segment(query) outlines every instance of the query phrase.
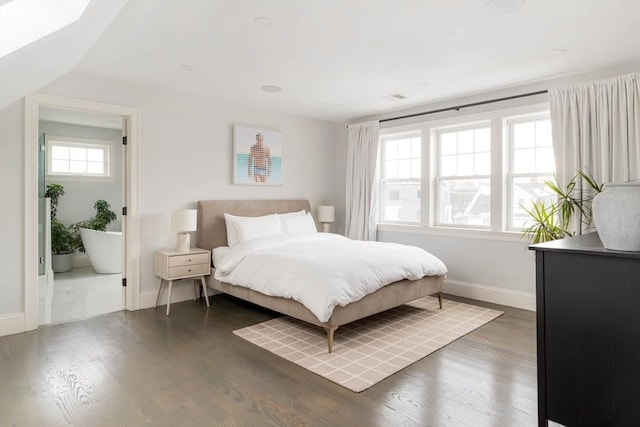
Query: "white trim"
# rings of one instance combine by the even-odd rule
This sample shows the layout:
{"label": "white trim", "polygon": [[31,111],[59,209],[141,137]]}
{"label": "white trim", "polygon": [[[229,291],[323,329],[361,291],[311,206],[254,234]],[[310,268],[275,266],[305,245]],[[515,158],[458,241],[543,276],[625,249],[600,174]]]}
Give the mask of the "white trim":
{"label": "white trim", "polygon": [[24,317],[24,313],[17,313],[13,314],[8,314],[0,316],[0,337],[3,336],[10,335],[23,332],[25,322]]}
{"label": "white trim", "polygon": [[443,293],[449,294],[508,306],[533,311],[536,309],[536,297],[535,293],[517,291],[477,284],[470,283],[454,280],[446,279],[443,286]]}
{"label": "white trim", "polygon": [[138,201],[140,191],[139,166],[140,140],[139,110],[135,108],[39,93],[35,93],[25,98],[25,136],[24,209],[25,213],[24,232],[24,257],[23,261],[24,281],[24,330],[35,330],[38,325],[37,264],[34,260],[38,260],[37,241],[37,215],[38,211],[37,194],[37,180],[38,154],[36,141],[38,137],[38,112],[40,105],[112,115],[127,118],[128,154],[123,170],[126,170],[128,181],[126,192],[128,192],[125,249],[126,257],[124,270],[127,277],[127,300],[126,309],[135,310],[139,308],[140,279],[140,222]]}
{"label": "white trim", "polygon": [[[446,279],[443,286],[443,292],[447,294],[469,298],[522,309],[534,311],[536,306],[534,293],[523,292],[447,279]],[[193,300],[194,296],[194,290],[191,282],[186,279],[180,283],[175,281],[172,293],[172,304],[185,301]],[[140,309],[152,308],[156,302],[157,290],[152,291],[147,291],[140,294]],[[161,293],[158,306],[166,305],[167,292],[165,284]],[[208,289],[210,296],[217,294],[212,289]]]}

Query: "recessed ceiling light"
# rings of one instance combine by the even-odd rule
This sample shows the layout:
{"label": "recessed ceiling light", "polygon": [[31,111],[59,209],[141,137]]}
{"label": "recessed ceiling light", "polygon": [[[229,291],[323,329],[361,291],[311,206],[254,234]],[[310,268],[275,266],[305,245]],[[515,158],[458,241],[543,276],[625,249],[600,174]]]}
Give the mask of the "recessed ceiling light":
{"label": "recessed ceiling light", "polygon": [[254,18],[254,22],[257,24],[266,26],[271,24],[272,20],[270,17],[262,16]]}
{"label": "recessed ceiling light", "polygon": [[183,65],[179,65],[178,68],[181,71],[190,71],[192,70],[192,66],[187,64],[181,64]]}
{"label": "recessed ceiling light", "polygon": [[276,85],[263,85],[261,88],[263,91],[275,93],[276,92],[281,92],[282,90],[282,88]]}
{"label": "recessed ceiling light", "polygon": [[501,15],[513,13],[517,11],[523,7],[525,3],[525,0],[489,0],[485,5],[484,9],[488,13],[494,15]]}
{"label": "recessed ceiling light", "polygon": [[564,49],[553,49],[549,51],[548,50],[547,55],[560,55],[566,53],[566,50]]}

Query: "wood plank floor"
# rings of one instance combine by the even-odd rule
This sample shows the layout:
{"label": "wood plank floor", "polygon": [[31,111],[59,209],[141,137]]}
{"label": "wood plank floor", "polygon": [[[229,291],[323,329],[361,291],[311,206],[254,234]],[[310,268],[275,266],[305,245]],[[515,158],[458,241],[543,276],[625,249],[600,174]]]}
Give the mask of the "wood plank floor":
{"label": "wood plank floor", "polygon": [[72,424],[82,426],[395,426],[535,426],[537,422],[535,340],[535,313],[526,311],[454,297],[448,298],[506,311],[504,315],[358,395],[249,343],[232,334],[233,330],[272,318],[275,314],[226,296],[215,296],[208,311],[203,300],[172,304],[170,318],[164,315],[164,308],[107,314],[83,321],[41,327],[36,331],[0,338],[0,426],[59,426]]}

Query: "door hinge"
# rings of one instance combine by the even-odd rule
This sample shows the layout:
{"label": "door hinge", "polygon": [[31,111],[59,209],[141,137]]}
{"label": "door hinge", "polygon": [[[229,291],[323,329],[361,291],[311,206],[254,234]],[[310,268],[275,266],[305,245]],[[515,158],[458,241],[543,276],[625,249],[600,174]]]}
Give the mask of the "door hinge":
{"label": "door hinge", "polygon": [[125,287],[127,286],[127,280],[126,278],[122,278],[122,286]]}
{"label": "door hinge", "polygon": [[127,216],[127,207],[122,207],[122,216]]}
{"label": "door hinge", "polygon": [[122,139],[122,143],[123,145],[127,145],[128,143],[128,138],[127,136],[123,136]]}

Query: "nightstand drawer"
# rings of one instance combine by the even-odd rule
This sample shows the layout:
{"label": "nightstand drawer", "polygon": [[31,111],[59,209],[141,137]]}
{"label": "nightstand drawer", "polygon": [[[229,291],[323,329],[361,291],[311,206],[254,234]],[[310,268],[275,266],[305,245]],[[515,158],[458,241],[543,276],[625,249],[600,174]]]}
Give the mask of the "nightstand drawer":
{"label": "nightstand drawer", "polygon": [[208,264],[199,264],[182,266],[170,267],[168,270],[168,274],[169,278],[173,278],[186,276],[197,275],[204,275],[209,274]]}
{"label": "nightstand drawer", "polygon": [[206,253],[200,253],[198,254],[189,254],[169,257],[168,264],[170,268],[174,267],[183,266],[188,266],[196,264],[208,264],[209,260],[209,255]]}

